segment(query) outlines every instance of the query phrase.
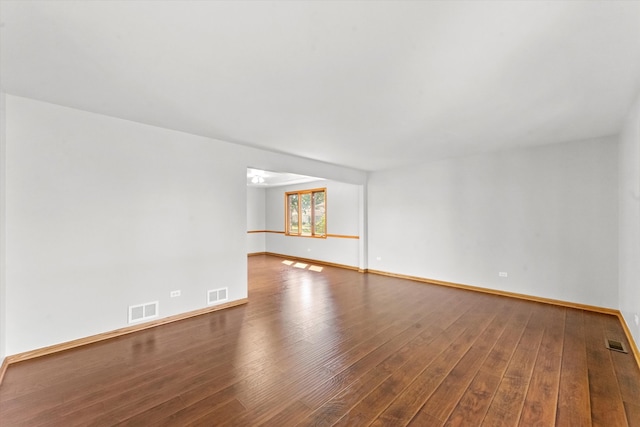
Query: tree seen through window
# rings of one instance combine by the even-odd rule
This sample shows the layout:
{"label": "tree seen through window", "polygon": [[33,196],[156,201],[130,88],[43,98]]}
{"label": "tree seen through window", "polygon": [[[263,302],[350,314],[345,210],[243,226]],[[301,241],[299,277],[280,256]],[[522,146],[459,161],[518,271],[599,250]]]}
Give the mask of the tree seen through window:
{"label": "tree seen through window", "polygon": [[326,237],[326,188],[291,192],[285,193],[286,213],[286,235],[313,237]]}

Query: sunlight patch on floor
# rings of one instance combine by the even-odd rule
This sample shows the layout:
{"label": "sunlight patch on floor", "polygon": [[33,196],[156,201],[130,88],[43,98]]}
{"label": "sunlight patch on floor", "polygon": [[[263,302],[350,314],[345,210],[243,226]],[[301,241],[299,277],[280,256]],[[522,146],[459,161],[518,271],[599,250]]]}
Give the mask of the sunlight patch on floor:
{"label": "sunlight patch on floor", "polygon": [[323,268],[323,267],[313,265],[309,265],[305,263],[292,261],[288,260],[283,260],[282,263],[296,268],[305,269],[308,267],[309,270],[316,272],[322,272]]}

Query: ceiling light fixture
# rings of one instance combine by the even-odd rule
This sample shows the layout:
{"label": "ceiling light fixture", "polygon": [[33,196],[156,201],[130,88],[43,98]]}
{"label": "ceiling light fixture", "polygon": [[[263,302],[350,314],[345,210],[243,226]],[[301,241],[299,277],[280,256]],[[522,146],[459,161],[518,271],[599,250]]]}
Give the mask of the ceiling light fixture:
{"label": "ceiling light fixture", "polygon": [[263,177],[259,176],[254,176],[251,180],[252,183],[257,184],[261,184],[265,181]]}

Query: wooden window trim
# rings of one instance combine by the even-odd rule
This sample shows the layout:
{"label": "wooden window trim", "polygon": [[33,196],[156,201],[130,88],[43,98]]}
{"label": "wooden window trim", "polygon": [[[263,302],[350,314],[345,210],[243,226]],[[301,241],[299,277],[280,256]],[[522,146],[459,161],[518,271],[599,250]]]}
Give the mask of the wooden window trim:
{"label": "wooden window trim", "polygon": [[[299,237],[326,239],[328,234],[327,231],[327,218],[328,214],[327,203],[327,191],[326,186],[322,188],[315,188],[313,189],[285,192],[284,202],[285,206],[285,235],[290,236]],[[315,207],[313,204],[313,193],[318,193],[320,192],[324,192],[325,222],[324,235],[317,235],[315,228]],[[301,202],[303,194],[312,194],[311,200],[312,204],[311,211],[311,235],[302,235],[302,204]],[[289,198],[290,195],[298,195],[298,233],[290,233],[290,226]]]}

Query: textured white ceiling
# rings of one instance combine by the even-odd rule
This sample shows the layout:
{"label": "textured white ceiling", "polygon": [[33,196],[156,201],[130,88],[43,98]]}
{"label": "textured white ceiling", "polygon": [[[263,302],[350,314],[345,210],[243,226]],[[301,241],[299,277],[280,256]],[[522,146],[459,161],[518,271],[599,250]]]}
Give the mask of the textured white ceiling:
{"label": "textured white ceiling", "polygon": [[5,92],[122,118],[366,170],[377,170],[446,157],[510,147],[578,140],[617,133],[634,97],[640,90],[640,1],[451,2],[253,1],[1,1],[1,85]]}

